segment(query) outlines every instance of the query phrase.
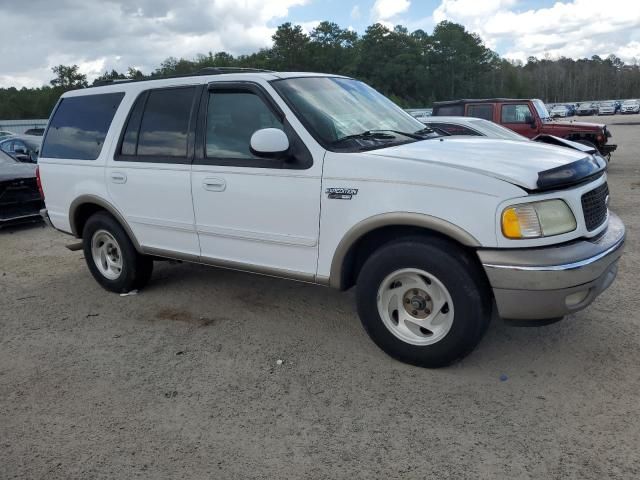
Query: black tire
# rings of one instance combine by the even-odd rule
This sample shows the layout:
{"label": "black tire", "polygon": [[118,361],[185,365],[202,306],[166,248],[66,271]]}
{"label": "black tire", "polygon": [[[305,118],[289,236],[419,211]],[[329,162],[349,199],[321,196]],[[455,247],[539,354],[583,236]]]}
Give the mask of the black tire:
{"label": "black tire", "polygon": [[[374,342],[390,356],[403,362],[423,367],[434,368],[446,366],[469,354],[479,342],[487,328],[491,317],[491,294],[480,266],[462,249],[452,242],[439,238],[411,237],[386,244],[372,254],[364,264],[359,274],[357,284],[357,305],[360,318],[365,329]],[[385,278],[393,272],[407,268],[422,270],[437,278],[447,289],[455,306],[451,329],[438,341],[430,345],[414,345],[397,338],[384,323],[378,310],[377,298],[379,289]]]}
{"label": "black tire", "polygon": [[[139,254],[122,226],[107,212],[100,212],[91,216],[86,223],[83,230],[83,247],[85,259],[90,272],[98,283],[107,290],[118,293],[125,293],[135,289],[142,289],[149,282],[153,269],[153,260],[149,257]],[[92,240],[95,233],[102,230],[109,233],[116,241],[120,249],[120,254],[122,258],[122,269],[119,276],[114,279],[107,278],[100,270],[94,260],[92,252]]]}

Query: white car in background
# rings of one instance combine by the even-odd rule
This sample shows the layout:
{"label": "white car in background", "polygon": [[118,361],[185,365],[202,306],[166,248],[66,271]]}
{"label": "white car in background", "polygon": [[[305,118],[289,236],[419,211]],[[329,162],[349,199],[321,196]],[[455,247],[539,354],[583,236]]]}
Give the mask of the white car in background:
{"label": "white car in background", "polygon": [[635,114],[640,113],[640,101],[638,100],[628,100],[624,101],[621,107],[621,113],[626,114],[637,113]]}
{"label": "white car in background", "polygon": [[564,105],[556,105],[558,106],[554,106],[550,112],[551,117],[553,118],[562,117],[566,117],[570,116],[569,113],[569,108]]}
{"label": "white car in background", "polygon": [[614,115],[616,112],[616,107],[615,102],[611,101],[605,101],[607,102],[602,102],[599,104],[598,111],[598,115]]}

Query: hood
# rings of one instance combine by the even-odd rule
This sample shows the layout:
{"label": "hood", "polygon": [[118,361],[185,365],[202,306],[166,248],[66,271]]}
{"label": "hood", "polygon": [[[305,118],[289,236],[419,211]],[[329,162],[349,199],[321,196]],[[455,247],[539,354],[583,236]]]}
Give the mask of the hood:
{"label": "hood", "polygon": [[3,161],[0,158],[0,180],[1,182],[13,180],[35,178],[36,165],[34,164],[11,161]]}
{"label": "hood", "polygon": [[551,121],[544,123],[543,129],[546,131],[550,129],[560,129],[564,130],[569,129],[574,129],[578,128],[582,130],[602,131],[605,127],[605,124],[585,122],[575,121]]}
{"label": "hood", "polygon": [[[531,191],[549,187],[549,184],[540,185],[541,174],[548,170],[556,172],[566,167],[588,161],[592,164],[594,157],[576,150],[533,142],[500,140],[483,137],[443,137],[374,150],[367,153],[374,155],[446,166],[487,175],[510,183]],[[604,165],[596,162],[597,167],[578,169],[570,179],[574,183],[604,169]]]}

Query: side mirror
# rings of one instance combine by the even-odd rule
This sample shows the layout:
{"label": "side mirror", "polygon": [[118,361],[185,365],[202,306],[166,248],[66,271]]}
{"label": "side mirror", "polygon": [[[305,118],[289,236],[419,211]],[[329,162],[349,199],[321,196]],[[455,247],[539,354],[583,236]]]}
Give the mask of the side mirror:
{"label": "side mirror", "polygon": [[530,128],[536,128],[537,126],[536,121],[534,117],[530,115],[529,114],[526,118],[527,123],[532,127]]}
{"label": "side mirror", "polygon": [[17,155],[27,155],[27,151],[23,148],[17,148],[14,150],[14,154]]}
{"label": "side mirror", "polygon": [[289,149],[289,141],[287,136],[282,130],[274,128],[266,128],[255,131],[252,136],[250,142],[251,151],[256,155],[266,157],[274,157],[284,153]]}
{"label": "side mirror", "polygon": [[14,156],[17,161],[24,162],[32,162],[31,156],[27,154],[14,152]]}

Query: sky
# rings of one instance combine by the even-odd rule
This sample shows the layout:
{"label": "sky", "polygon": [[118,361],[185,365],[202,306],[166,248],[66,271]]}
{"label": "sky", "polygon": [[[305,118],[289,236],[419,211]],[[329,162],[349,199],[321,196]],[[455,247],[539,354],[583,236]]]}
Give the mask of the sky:
{"label": "sky", "polygon": [[276,0],[0,0],[0,17],[3,21],[0,37],[0,86],[35,87],[45,84],[52,78],[51,66],[77,64],[90,81],[105,71],[113,69],[123,72],[132,66],[148,74],[169,56],[191,58],[200,53],[226,51],[235,55],[249,53],[271,45],[271,36],[277,26],[285,22],[300,24],[307,32],[324,19],[363,33],[368,25],[378,22],[391,26],[401,24],[411,31],[421,29],[430,34],[437,22],[448,20],[463,24],[470,31],[478,33],[486,44],[505,58],[523,60],[530,56],[557,58],[561,56],[577,58],[615,54],[628,63],[640,62],[640,0]]}

